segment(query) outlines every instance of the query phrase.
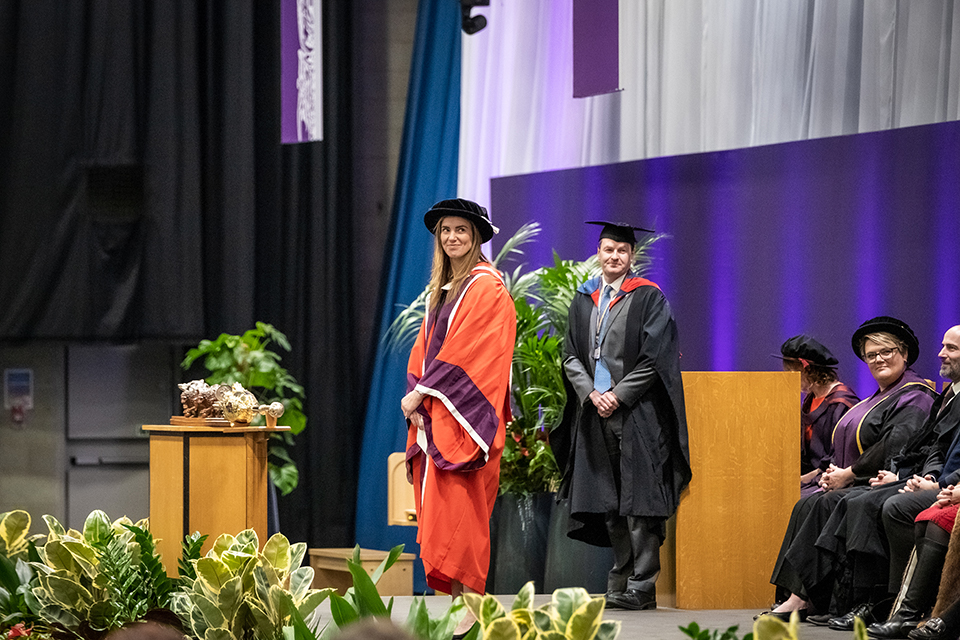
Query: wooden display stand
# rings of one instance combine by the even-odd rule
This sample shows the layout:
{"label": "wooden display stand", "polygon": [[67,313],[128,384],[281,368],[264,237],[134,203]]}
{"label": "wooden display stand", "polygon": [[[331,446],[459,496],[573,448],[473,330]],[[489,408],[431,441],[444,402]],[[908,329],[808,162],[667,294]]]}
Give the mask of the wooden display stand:
{"label": "wooden display stand", "polygon": [[[354,584],[345,560],[352,558],[353,548],[308,549],[310,564],[315,572],[312,588],[335,587],[342,596]],[[412,553],[401,553],[397,560],[381,577],[377,584],[377,590],[381,596],[413,595],[413,561],[416,556]],[[360,549],[360,565],[370,576],[389,554],[385,551]]]}
{"label": "wooden display stand", "polygon": [[184,536],[196,531],[209,536],[202,549],[204,554],[219,536],[224,533],[234,535],[248,528],[255,530],[262,545],[267,539],[267,443],[270,433],[289,430],[289,427],[259,427],[144,425],[143,430],[150,433],[150,526],[168,575],[177,576],[177,562],[181,555],[181,542]]}
{"label": "wooden display stand", "polygon": [[[677,608],[687,609],[764,609],[774,600],[774,589],[769,580],[792,509],[799,496],[799,429],[800,385],[798,372],[684,372],[683,377],[693,479],[683,495],[676,517],[674,578]],[[669,592],[672,585],[663,581],[671,571],[665,570],[657,591]]]}

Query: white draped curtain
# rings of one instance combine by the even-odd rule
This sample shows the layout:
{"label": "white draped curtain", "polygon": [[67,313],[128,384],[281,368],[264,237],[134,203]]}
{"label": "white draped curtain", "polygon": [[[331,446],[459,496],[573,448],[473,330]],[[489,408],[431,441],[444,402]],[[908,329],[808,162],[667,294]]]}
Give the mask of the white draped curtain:
{"label": "white draped curtain", "polygon": [[458,195],[489,204],[491,177],[586,166],[662,156],[711,151],[933,123],[960,118],[960,5],[954,0],[620,0],[620,87],[617,93],[578,99],[572,97],[572,0],[491,0],[491,6],[473,10],[487,16],[489,26],[473,36],[463,35]]}

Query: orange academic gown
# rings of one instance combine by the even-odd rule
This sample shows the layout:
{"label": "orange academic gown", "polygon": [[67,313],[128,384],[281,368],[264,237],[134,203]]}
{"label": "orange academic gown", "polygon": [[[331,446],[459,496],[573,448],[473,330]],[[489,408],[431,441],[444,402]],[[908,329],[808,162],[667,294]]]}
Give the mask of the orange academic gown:
{"label": "orange academic gown", "polygon": [[428,587],[450,594],[452,580],[456,580],[475,592],[484,593],[489,563],[490,547],[489,522],[498,491],[500,460],[504,444],[506,422],[510,421],[510,372],[516,332],[515,306],[498,272],[484,262],[474,268],[460,295],[445,301],[439,309],[428,310],[408,362],[408,392],[414,388],[426,395],[418,411],[424,418],[424,430],[409,426],[405,459],[414,479],[418,528],[418,536]]}

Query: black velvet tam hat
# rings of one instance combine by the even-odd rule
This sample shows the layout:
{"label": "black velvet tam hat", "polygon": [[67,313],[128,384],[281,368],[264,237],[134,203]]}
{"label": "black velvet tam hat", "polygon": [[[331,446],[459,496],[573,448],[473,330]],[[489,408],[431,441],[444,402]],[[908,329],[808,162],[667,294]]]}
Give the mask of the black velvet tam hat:
{"label": "black velvet tam hat", "polygon": [[781,355],[776,357],[784,359],[795,359],[804,361],[808,363],[826,367],[835,367],[839,364],[837,359],[828,348],[808,335],[800,334],[789,339],[782,344],[780,349]]}
{"label": "black velvet tam hat", "polygon": [[911,366],[919,357],[919,341],[910,327],[904,322],[895,318],[886,316],[879,316],[866,321],[856,330],[852,337],[852,347],[858,358],[863,358],[859,350],[861,340],[868,334],[880,332],[887,332],[902,340],[907,346],[908,351],[906,359],[907,366]]}
{"label": "black velvet tam hat", "polygon": [[491,223],[487,209],[472,201],[458,198],[445,200],[436,203],[427,211],[424,217],[424,222],[430,233],[435,233],[437,223],[443,218],[449,216],[455,216],[470,220],[477,226],[483,243],[491,240],[495,233],[499,233],[499,229]]}
{"label": "black velvet tam hat", "polygon": [[621,222],[597,221],[587,221],[586,224],[598,225],[603,227],[598,240],[606,238],[612,239],[616,242],[627,242],[632,246],[636,245],[635,231],[641,231],[651,233],[654,231],[642,227],[636,226]]}

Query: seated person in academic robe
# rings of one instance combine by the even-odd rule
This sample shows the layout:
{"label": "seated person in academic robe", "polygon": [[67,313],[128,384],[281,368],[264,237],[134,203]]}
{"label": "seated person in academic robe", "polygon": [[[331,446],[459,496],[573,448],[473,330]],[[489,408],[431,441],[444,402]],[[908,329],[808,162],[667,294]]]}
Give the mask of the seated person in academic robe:
{"label": "seated person in academic robe", "polygon": [[[945,333],[940,354],[941,376],[951,381],[934,403],[926,422],[887,467],[870,480],[870,486],[851,489],[835,506],[816,543],[816,551],[810,564],[818,568],[812,581],[823,578],[833,572],[835,576],[829,613],[810,616],[808,620],[816,624],[826,624],[837,630],[851,630],[856,616],[870,624],[884,619],[907,568],[914,542],[914,520],[921,511],[935,502],[940,487],[960,481],[960,405],[951,401],[953,384],[960,379],[960,327],[953,327]],[[875,628],[873,634],[906,633],[900,628],[914,620],[919,613],[904,609],[891,619],[892,624],[886,630]]]}
{"label": "seated person in academic robe", "polygon": [[[895,462],[894,470],[899,471],[900,481],[894,471],[881,471],[870,490],[848,498],[835,511],[817,545],[832,552],[846,554],[843,563],[850,569],[844,575],[847,590],[862,596],[843,618],[861,617],[869,624],[868,635],[877,638],[905,638],[927,612],[932,602],[947,546],[948,533],[952,526],[952,516],[942,521],[943,512],[936,504],[944,498],[939,493],[960,482],[960,403],[953,402],[960,384],[960,326],[954,326],[944,334],[942,350],[938,353],[941,376],[949,381],[934,404],[929,417],[920,433]],[[904,477],[911,458],[926,451],[928,457],[915,475]],[[889,620],[880,623],[886,606],[875,606],[895,602]],[[835,586],[835,600],[843,600],[838,595],[843,589]],[[931,518],[943,527],[926,526]],[[901,597],[893,599],[899,588]],[[849,626],[834,623],[834,628]]]}
{"label": "seated person in academic robe", "polygon": [[[406,459],[408,478],[414,486],[420,556],[424,564],[428,586],[456,598],[465,591],[483,594],[489,566],[490,546],[489,522],[499,488],[499,467],[504,444],[506,422],[510,421],[510,376],[516,332],[515,305],[501,277],[481,253],[481,244],[490,240],[495,231],[484,208],[471,201],[456,199],[438,202],[425,215],[425,224],[435,237],[434,261],[426,313],[407,365],[408,392],[400,404],[408,423]],[[455,637],[466,633],[475,621],[471,613],[455,631]]]}
{"label": "seated person in academic robe", "polygon": [[859,401],[853,390],[838,380],[836,368],[838,361],[828,348],[810,336],[802,334],[788,339],[781,345],[781,356],[784,371],[799,371],[801,375],[800,384],[804,397],[801,407],[800,441],[801,445],[801,497],[806,496],[818,490],[820,475],[828,468],[834,428],[844,413]]}
{"label": "seated person in academic robe", "polygon": [[[930,618],[918,627],[909,631],[908,636],[909,640],[955,640],[960,637],[960,530],[955,526],[956,514],[960,506],[960,488],[951,486],[941,492],[936,507],[931,507],[930,513],[924,512],[931,519],[927,527],[928,531],[934,523],[940,520],[940,526],[945,526],[948,512],[952,512],[952,521],[948,549],[939,580],[939,590],[936,594],[936,601]],[[932,510],[936,508],[942,509],[942,514],[938,515]],[[906,600],[907,594],[901,591],[901,596]],[[908,591],[913,586],[907,585]]]}
{"label": "seated person in academic robe", "polygon": [[937,502],[917,516],[915,526],[915,546],[911,557],[910,570],[904,573],[895,611],[887,622],[872,623],[866,631],[871,638],[907,638],[910,632],[914,630],[934,605],[948,551],[951,533],[954,527],[960,500],[960,491],[953,485],[949,485],[938,494]]}
{"label": "seated person in academic robe", "polygon": [[831,462],[819,481],[821,491],[801,499],[794,507],[772,577],[771,582],[791,595],[769,613],[785,619],[796,609],[805,620],[809,609],[827,611],[832,588],[831,568],[817,563],[816,541],[837,503],[856,485],[865,485],[883,469],[889,468],[891,461],[923,424],[933,403],[935,392],[909,367],[919,356],[919,342],[907,324],[895,318],[881,316],[864,322],[852,335],[853,351],[865,361],[879,388],[873,395],[851,408],[839,421],[833,434]]}

